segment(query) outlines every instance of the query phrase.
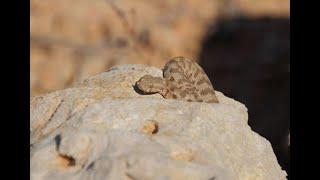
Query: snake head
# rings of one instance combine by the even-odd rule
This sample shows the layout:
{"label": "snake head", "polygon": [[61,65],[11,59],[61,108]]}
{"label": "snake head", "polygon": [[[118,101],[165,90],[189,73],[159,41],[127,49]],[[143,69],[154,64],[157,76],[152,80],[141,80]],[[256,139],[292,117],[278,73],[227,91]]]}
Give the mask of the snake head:
{"label": "snake head", "polygon": [[165,84],[163,79],[159,77],[154,77],[150,75],[145,75],[136,82],[136,86],[142,91],[146,93],[159,93],[163,91],[164,88],[165,90]]}

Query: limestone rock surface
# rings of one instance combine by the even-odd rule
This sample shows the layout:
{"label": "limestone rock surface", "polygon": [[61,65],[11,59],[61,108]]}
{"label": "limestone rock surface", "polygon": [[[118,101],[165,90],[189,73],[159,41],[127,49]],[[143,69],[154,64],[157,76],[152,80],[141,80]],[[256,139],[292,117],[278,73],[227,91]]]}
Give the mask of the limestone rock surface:
{"label": "limestone rock surface", "polygon": [[69,88],[37,96],[31,97],[30,108],[30,156],[31,162],[30,166],[31,179],[112,179],[162,180],[166,179],[181,180],[237,179],[242,180],[286,179],[286,172],[281,169],[273,152],[271,145],[267,140],[251,130],[248,124],[248,117],[247,108],[243,104],[225,96],[220,92],[216,91],[220,104],[212,104],[165,99],[158,94],[150,95],[142,95],[137,92],[134,85],[137,80],[144,75],[162,76],[162,71],[158,68],[141,65],[119,65],[89,78]]}

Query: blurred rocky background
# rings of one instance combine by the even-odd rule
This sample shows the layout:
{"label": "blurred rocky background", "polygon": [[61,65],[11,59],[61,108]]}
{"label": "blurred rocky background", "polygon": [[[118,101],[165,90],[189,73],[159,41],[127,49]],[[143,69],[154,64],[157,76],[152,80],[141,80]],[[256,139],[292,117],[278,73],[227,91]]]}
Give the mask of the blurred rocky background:
{"label": "blurred rocky background", "polygon": [[172,57],[181,55],[194,59],[203,67],[208,74],[216,89],[246,105],[249,113],[249,124],[253,130],[265,137],[271,142],[280,165],[286,170],[290,177],[290,162],[288,144],[288,137],[290,122],[289,110],[290,52],[290,0],[183,0],[135,0],[66,0],[31,0],[30,28],[30,39],[31,43],[30,52],[30,87],[32,96],[68,87],[90,76],[106,70],[113,65],[124,64],[144,64],[161,67]]}

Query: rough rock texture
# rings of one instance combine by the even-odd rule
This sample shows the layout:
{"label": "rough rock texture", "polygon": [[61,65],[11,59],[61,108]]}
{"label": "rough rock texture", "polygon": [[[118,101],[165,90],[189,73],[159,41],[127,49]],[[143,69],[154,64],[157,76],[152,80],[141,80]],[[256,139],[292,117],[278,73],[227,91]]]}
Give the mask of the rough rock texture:
{"label": "rough rock texture", "polygon": [[45,0],[31,0],[30,26],[31,42],[30,55],[31,63],[31,94],[34,95],[63,88],[112,66],[117,64],[138,63],[149,64],[161,68],[169,58],[181,55],[197,59],[201,48],[201,42],[207,31],[209,25],[214,24],[221,14],[225,16],[239,14],[251,16],[289,16],[289,0],[161,0],[89,0]]}
{"label": "rough rock texture", "polygon": [[244,105],[217,92],[220,104],[212,104],[165,99],[158,95],[139,95],[133,86],[138,79],[147,74],[154,76],[162,76],[161,70],[156,68],[142,65],[123,65],[114,67],[107,71],[96,75],[70,88],[32,97],[30,105],[31,135],[30,143],[31,173],[31,179],[147,179],[252,179],[286,179],[286,172],[281,170],[270,144],[267,140],[251,130],[247,124],[248,118],[247,110]]}

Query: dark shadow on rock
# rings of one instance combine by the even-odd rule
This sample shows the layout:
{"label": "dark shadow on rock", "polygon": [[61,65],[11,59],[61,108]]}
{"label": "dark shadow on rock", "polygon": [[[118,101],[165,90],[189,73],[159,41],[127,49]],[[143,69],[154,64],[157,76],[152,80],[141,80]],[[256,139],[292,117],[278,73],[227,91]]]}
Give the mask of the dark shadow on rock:
{"label": "dark shadow on rock", "polygon": [[222,20],[209,28],[207,35],[203,42],[202,50],[200,54],[199,63],[205,70],[213,84],[215,89],[222,92],[226,95],[235,99],[243,103],[247,106],[249,115],[249,124],[253,130],[261,135],[270,141],[281,167],[290,175],[290,163],[289,152],[287,144],[287,139],[290,123],[289,107],[290,99],[290,81],[290,19],[284,19],[265,18],[253,19],[242,17],[241,18]]}
{"label": "dark shadow on rock", "polygon": [[58,152],[60,147],[61,141],[61,135],[59,134],[57,135],[56,135],[54,139],[56,144],[56,149]]}

